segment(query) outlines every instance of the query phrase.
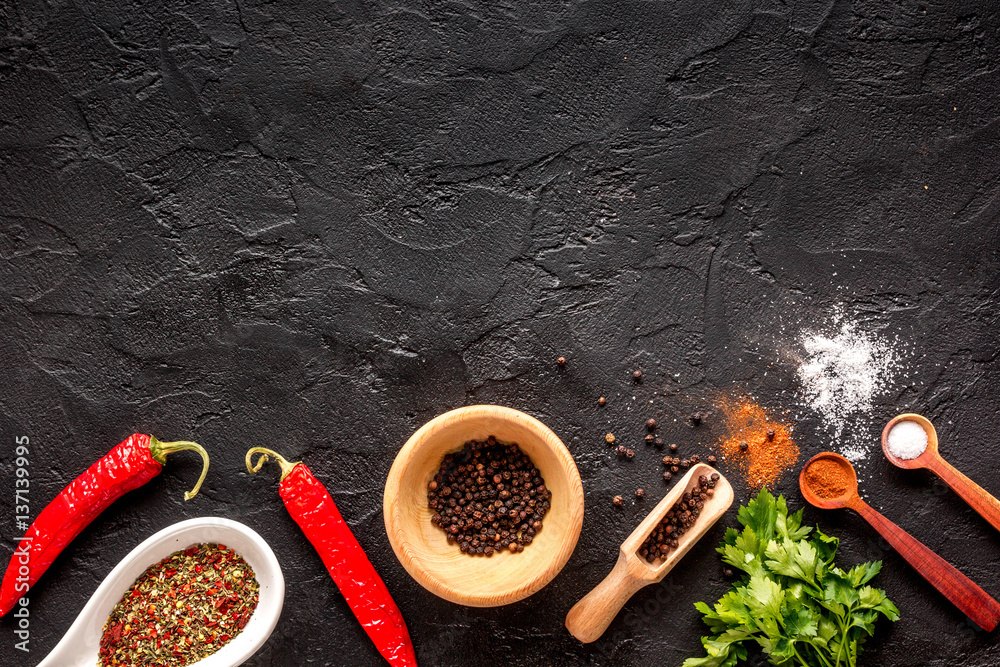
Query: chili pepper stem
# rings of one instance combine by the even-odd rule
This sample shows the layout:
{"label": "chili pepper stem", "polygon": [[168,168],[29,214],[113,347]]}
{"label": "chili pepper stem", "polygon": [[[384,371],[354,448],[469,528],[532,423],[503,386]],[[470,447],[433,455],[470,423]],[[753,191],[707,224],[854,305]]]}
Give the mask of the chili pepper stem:
{"label": "chili pepper stem", "polygon": [[[245,460],[248,471],[253,474],[259,471],[265,462],[272,456],[279,465],[281,469],[281,475],[278,481],[283,481],[285,477],[302,461],[290,462],[283,457],[272,450],[262,447],[254,447],[247,451]],[[252,454],[262,454],[254,466],[252,463]]]}
{"label": "chili pepper stem", "polygon": [[191,499],[197,495],[207,475],[209,464],[209,458],[205,449],[197,443],[189,441],[162,442],[151,435],[149,445],[152,458],[161,464],[165,464],[167,455],[174,452],[187,450],[199,452],[203,460],[203,468],[200,476],[196,484],[192,490],[185,493],[184,498],[186,501]]}

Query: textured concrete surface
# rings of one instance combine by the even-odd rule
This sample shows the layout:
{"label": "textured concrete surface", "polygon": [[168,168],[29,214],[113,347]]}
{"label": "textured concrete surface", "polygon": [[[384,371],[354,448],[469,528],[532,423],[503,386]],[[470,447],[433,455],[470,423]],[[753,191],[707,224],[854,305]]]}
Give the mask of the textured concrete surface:
{"label": "textured concrete surface", "polygon": [[[842,306],[870,331],[897,338],[912,375],[880,396],[862,435],[874,440],[886,418],[913,409],[936,421],[945,456],[993,492],[1000,492],[998,393],[1000,389],[1000,138],[998,12],[993,2],[690,0],[667,3],[262,3],[7,2],[0,10],[0,518],[13,513],[14,438],[29,436],[32,514],[74,477],[133,430],[201,442],[212,451],[212,471],[201,496],[186,505],[180,498],[197,476],[198,457],[173,456],[165,473],[104,513],[62,556],[31,594],[31,654],[15,652],[12,619],[0,621],[0,663],[33,666],[55,644],[102,578],[139,540],[181,518],[217,514],[246,522],[271,542],[283,563],[289,591],[278,631],[248,665],[379,665],[381,660],[278,499],[275,470],[252,478],[241,467],[246,448],[265,444],[309,463],[333,496],[401,606],[423,665],[674,665],[700,650],[696,600],[717,598],[727,587],[713,552],[723,529],[716,527],[663,584],[638,593],[600,642],[583,647],[562,628],[567,609],[609,571],[617,546],[643,514],[642,506],[612,507],[610,497],[645,485],[650,506],[665,491],[656,454],[638,445],[644,418],[655,415],[690,454],[718,436],[713,418],[697,433],[678,420],[722,392],[749,393],[773,409],[792,409],[804,457],[832,446],[815,414],[797,405],[795,371],[772,354]],[[529,600],[501,609],[467,609],[436,599],[408,578],[389,548],[381,517],[381,487],[398,447],[425,420],[455,406],[490,402],[526,409],[560,434],[577,460],[588,500],[584,533],[564,573]],[[863,665],[1000,665],[996,638],[974,630],[853,515],[809,511],[808,518],[843,539],[842,561],[885,558],[879,579],[905,615],[872,643]],[[988,590],[1000,597],[1000,535],[930,476],[901,473],[873,455],[864,471],[867,498]],[[602,443],[607,429],[636,444],[637,459],[620,463]],[[6,517],[0,527],[4,564],[18,532]],[[803,503],[790,474],[778,486],[797,507]],[[633,387],[629,373],[639,366],[647,380]]]}

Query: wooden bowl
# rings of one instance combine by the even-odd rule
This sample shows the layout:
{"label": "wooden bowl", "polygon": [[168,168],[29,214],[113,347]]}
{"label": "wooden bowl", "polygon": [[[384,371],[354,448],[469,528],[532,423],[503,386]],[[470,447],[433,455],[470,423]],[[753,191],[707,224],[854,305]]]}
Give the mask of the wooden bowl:
{"label": "wooden bowl", "polygon": [[[383,502],[385,524],[391,546],[405,569],[427,590],[447,600],[460,604],[479,607],[499,606],[522,600],[545,586],[560,572],[574,550],[582,527],[584,502],[581,480],[572,456],[557,436],[537,419],[514,409],[490,405],[476,405],[457,409],[438,416],[419,429],[404,445],[395,459],[386,483]],[[432,512],[427,503],[427,486],[439,469],[445,454],[458,451],[470,440],[484,440],[491,435],[503,444],[516,443],[538,469],[552,495],[550,509],[543,519],[543,527],[521,553],[500,552],[491,557],[462,554],[457,544],[447,542],[445,532],[431,522]]]}

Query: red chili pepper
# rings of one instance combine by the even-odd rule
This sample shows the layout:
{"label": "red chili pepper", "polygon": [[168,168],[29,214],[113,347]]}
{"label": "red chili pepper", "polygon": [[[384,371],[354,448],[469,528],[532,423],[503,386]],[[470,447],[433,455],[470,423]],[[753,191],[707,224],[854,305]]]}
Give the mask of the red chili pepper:
{"label": "red chili pepper", "polygon": [[[200,478],[192,491],[185,493],[185,501],[194,498],[207,474],[209,461],[207,453],[199,444],[187,441],[173,442],[162,442],[151,436],[143,434],[133,434],[115,447],[67,486],[57,497],[44,508],[26,532],[13,556],[0,585],[0,617],[6,615],[30,587],[34,585],[68,544],[103,511],[122,495],[145,484],[160,472],[168,454],[183,450],[193,450],[201,454],[204,464]],[[23,576],[21,566],[27,566],[27,576]]]}
{"label": "red chili pepper", "polygon": [[[252,473],[256,473],[271,455],[281,467],[279,494],[289,512],[316,550],[351,609],[384,658],[393,666],[416,666],[415,654],[403,617],[385,585],[339,512],[326,488],[314,476],[307,466],[300,462],[289,462],[273,451],[256,446],[246,453],[247,468]],[[251,458],[254,453],[262,454],[255,466],[251,465]]]}

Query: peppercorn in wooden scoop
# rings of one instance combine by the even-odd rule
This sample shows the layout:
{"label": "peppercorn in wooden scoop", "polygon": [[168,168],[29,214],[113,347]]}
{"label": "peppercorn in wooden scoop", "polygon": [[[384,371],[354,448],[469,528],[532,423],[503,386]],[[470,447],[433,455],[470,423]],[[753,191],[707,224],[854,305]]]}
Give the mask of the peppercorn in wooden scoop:
{"label": "peppercorn in wooden scoop", "polygon": [[[571,609],[566,618],[566,627],[574,637],[585,643],[593,642],[601,636],[628,600],[639,590],[647,585],[661,581],[701,537],[728,510],[734,499],[734,493],[730,483],[710,466],[700,463],[693,466],[689,471],[656,506],[620,546],[618,559],[610,574]],[[693,520],[670,546],[665,557],[651,557],[650,542],[646,539],[655,534],[664,517],[681,502],[685,494],[699,488],[699,479],[707,475],[714,485],[711,497],[706,498],[696,516],[688,515],[684,521]]]}
{"label": "peppercorn in wooden scoop", "polygon": [[823,452],[811,458],[802,469],[799,479],[801,491],[806,501],[821,509],[851,508],[859,514],[922,576],[974,622],[987,631],[992,631],[1000,621],[1000,604],[977,585],[941,557],[871,507],[859,497],[856,472],[846,457],[830,452]]}
{"label": "peppercorn in wooden scoop", "polygon": [[[898,416],[888,422],[882,433],[882,449],[887,459],[895,466],[905,469],[927,469],[936,475],[969,504],[972,508],[997,529],[1000,530],[1000,501],[951,465],[939,455],[937,431],[929,420],[918,414],[907,413]],[[911,458],[903,458],[894,454],[890,442],[890,434],[897,425],[905,426],[907,422],[915,424],[923,430],[926,438],[926,446],[922,452]]]}

